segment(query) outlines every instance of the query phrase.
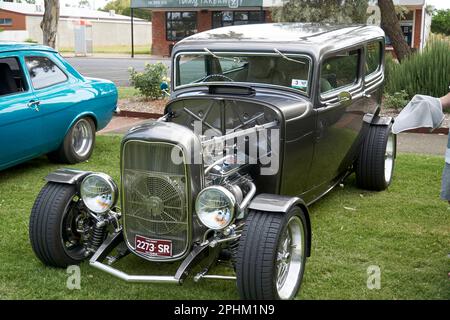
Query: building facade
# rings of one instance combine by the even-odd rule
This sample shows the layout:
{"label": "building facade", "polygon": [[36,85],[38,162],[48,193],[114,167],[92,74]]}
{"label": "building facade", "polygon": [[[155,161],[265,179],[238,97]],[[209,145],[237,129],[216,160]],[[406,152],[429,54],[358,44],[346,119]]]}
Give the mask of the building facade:
{"label": "building facade", "polygon": [[152,11],[152,54],[166,56],[170,55],[171,49],[176,42],[186,37],[195,33],[225,26],[271,22],[270,7],[282,4],[282,0],[131,0],[131,7],[135,9],[138,8]]}
{"label": "building facade", "polygon": [[[58,27],[57,44],[58,48],[71,49],[75,47],[75,34],[77,29],[83,26],[88,26],[90,30],[90,39],[94,47],[123,46],[131,46],[131,21],[130,17],[116,14],[113,12],[105,12],[81,8],[65,7],[61,7],[60,12],[60,18]],[[20,3],[0,2],[0,27],[3,31],[0,34],[0,40],[7,41],[34,41],[42,44],[43,35],[40,26],[43,17],[44,9],[42,5],[36,5]],[[140,19],[134,19],[134,24],[135,44],[142,46],[151,46],[151,42],[152,26],[151,22]]]}

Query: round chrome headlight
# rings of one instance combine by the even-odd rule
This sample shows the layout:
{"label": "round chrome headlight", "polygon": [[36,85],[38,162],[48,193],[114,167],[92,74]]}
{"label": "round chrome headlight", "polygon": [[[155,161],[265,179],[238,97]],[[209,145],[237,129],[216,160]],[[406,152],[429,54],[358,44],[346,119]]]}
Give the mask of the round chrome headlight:
{"label": "round chrome headlight", "polygon": [[85,177],[81,184],[80,189],[81,197],[84,203],[89,210],[95,213],[100,214],[104,213],[111,209],[115,205],[117,201],[118,189],[115,183],[112,178],[105,174],[101,173],[94,173]]}
{"label": "round chrome headlight", "polygon": [[218,230],[225,228],[232,223],[235,214],[236,202],[234,195],[227,189],[221,186],[211,186],[204,189],[198,194],[195,205],[196,212],[201,222],[207,227],[211,229]]}

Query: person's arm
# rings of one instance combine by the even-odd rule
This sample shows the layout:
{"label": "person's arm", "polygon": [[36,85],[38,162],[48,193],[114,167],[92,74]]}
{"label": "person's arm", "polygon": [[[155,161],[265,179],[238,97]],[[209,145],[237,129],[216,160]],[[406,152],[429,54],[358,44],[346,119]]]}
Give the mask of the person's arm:
{"label": "person's arm", "polygon": [[440,98],[441,104],[443,109],[450,108],[450,91],[448,94]]}

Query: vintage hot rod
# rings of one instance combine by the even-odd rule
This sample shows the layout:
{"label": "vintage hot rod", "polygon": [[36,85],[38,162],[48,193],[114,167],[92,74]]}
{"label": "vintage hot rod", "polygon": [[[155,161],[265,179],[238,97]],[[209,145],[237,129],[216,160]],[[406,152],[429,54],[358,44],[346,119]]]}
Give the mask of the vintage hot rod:
{"label": "vintage hot rod", "polygon": [[[89,259],[92,266],[127,281],[180,283],[192,273],[196,282],[202,278],[236,280],[240,296],[245,299],[293,299],[301,286],[306,260],[311,252],[311,228],[308,206],[323,196],[352,172],[356,172],[356,182],[362,188],[381,191],[391,184],[396,152],[396,137],[391,133],[392,119],[379,116],[384,73],[384,32],[376,26],[329,26],[305,24],[261,24],[217,29],[197,34],[180,42],[172,49],[171,96],[162,118],[132,128],[123,138],[120,158],[121,188],[108,176],[102,173],[62,169],[50,174],[33,207],[30,220],[30,239],[35,253],[47,266],[64,267]],[[113,267],[114,262],[131,252],[149,262],[176,262],[179,267],[174,275],[132,275]],[[208,273],[218,261],[226,261],[230,268],[223,276]],[[120,196],[121,208],[116,205]]]}

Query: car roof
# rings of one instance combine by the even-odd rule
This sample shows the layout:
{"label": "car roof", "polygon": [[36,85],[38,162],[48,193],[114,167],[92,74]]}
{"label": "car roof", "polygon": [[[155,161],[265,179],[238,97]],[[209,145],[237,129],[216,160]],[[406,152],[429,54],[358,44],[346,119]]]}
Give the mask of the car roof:
{"label": "car roof", "polygon": [[21,51],[31,50],[36,51],[46,51],[57,52],[56,50],[50,47],[38,44],[31,43],[11,42],[0,42],[0,52]]}
{"label": "car roof", "polygon": [[365,42],[372,39],[384,37],[384,31],[380,28],[376,26],[364,25],[337,25],[306,23],[266,23],[262,24],[256,24],[224,27],[210,30],[193,35],[181,41],[174,46],[174,51],[181,50],[198,49],[207,48],[211,50],[223,48],[227,51],[232,50],[256,50],[267,49],[272,50],[274,48],[297,52],[308,52],[319,54],[322,52],[342,49],[358,43]]}

